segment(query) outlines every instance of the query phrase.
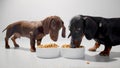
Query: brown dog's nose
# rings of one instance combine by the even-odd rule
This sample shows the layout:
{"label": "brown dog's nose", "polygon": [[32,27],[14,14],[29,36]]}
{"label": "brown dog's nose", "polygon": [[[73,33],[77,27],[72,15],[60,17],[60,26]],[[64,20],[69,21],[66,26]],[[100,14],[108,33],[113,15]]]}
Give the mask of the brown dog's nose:
{"label": "brown dog's nose", "polygon": [[53,41],[57,41],[57,39],[53,37]]}
{"label": "brown dog's nose", "polygon": [[57,41],[58,37],[57,35],[55,36],[56,35],[52,35],[50,36],[53,41]]}

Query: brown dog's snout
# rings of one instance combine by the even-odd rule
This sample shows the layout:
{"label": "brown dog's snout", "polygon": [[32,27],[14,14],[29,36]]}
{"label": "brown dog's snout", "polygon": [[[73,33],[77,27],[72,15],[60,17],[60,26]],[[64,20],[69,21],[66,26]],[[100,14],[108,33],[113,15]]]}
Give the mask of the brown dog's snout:
{"label": "brown dog's snout", "polygon": [[56,37],[53,35],[50,36],[53,41],[57,41],[57,37]]}
{"label": "brown dog's snout", "polygon": [[56,31],[50,31],[50,37],[53,41],[57,41],[58,37],[58,32]]}

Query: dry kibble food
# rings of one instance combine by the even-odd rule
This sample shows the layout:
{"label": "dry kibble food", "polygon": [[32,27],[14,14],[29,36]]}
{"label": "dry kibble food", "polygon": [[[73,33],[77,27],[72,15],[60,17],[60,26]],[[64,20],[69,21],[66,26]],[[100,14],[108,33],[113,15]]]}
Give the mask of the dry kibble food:
{"label": "dry kibble food", "polygon": [[86,64],[90,64],[90,62],[88,61],[86,61]]}
{"label": "dry kibble food", "polygon": [[[70,44],[64,44],[63,43],[62,48],[70,48]],[[77,48],[83,48],[85,46],[80,46]]]}
{"label": "dry kibble food", "polygon": [[37,47],[39,48],[57,48],[58,46],[58,45],[54,43],[51,43],[47,44],[42,44]]}
{"label": "dry kibble food", "polygon": [[70,48],[70,45],[68,44],[64,44],[63,43],[62,48]]}

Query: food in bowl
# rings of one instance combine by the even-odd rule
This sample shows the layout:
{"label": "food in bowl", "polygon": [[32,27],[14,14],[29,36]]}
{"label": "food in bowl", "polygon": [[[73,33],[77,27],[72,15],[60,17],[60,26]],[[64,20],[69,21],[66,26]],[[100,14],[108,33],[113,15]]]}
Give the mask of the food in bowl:
{"label": "food in bowl", "polygon": [[[62,48],[70,48],[70,44],[64,44],[63,43]],[[77,48],[83,48],[85,46],[80,46]]]}
{"label": "food in bowl", "polygon": [[66,58],[75,59],[84,58],[85,54],[85,47],[84,46],[80,46],[77,48],[70,48],[70,44],[64,44],[63,46],[62,44],[61,52],[61,56]]}
{"label": "food in bowl", "polygon": [[47,44],[42,44],[37,47],[39,48],[55,48],[60,47],[56,44],[54,43],[51,43]]}
{"label": "food in bowl", "polygon": [[62,48],[70,48],[70,45],[68,44],[64,44],[63,43]]}
{"label": "food in bowl", "polygon": [[48,43],[50,44],[43,44],[38,46],[36,50],[36,53],[37,57],[44,58],[56,58],[60,56],[60,49],[59,49],[57,44],[53,43]]}

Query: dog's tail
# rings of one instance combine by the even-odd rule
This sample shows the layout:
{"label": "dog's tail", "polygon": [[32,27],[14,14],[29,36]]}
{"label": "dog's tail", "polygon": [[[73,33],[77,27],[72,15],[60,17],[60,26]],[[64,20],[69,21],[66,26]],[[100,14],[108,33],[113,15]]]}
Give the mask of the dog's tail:
{"label": "dog's tail", "polygon": [[7,30],[8,27],[7,27],[1,32],[5,32],[3,31]]}

